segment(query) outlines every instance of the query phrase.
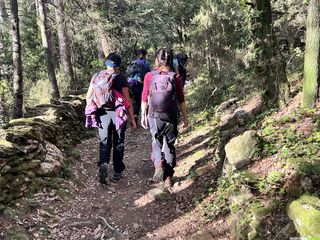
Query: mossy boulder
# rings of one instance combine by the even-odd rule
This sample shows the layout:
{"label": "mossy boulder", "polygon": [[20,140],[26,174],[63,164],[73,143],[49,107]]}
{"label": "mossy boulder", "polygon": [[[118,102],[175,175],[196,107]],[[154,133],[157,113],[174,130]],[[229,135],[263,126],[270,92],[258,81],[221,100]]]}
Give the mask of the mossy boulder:
{"label": "mossy boulder", "polygon": [[239,169],[249,164],[258,146],[258,139],[256,131],[252,130],[250,130],[243,133],[243,134],[232,139],[230,141],[225,147],[226,156],[228,160],[228,162],[232,165],[234,169]]}
{"label": "mossy boulder", "polygon": [[12,142],[0,138],[0,158],[2,158],[1,163],[3,161],[5,160],[3,158],[6,158],[10,156],[16,155],[19,151]]}
{"label": "mossy boulder", "polygon": [[299,199],[294,201],[289,204],[288,209],[288,215],[293,221],[297,231],[303,237],[320,237],[320,199],[316,197],[308,195],[302,195]]}

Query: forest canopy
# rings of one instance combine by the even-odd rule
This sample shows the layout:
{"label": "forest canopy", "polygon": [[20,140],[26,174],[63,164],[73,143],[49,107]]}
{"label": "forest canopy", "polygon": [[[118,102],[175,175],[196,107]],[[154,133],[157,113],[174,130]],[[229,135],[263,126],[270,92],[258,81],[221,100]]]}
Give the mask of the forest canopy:
{"label": "forest canopy", "polygon": [[[26,0],[14,1],[0,0],[1,15],[0,44],[0,91],[1,103],[0,110],[3,122],[16,115],[13,111],[21,98],[22,112],[16,116],[22,116],[25,108],[41,103],[46,103],[53,99],[86,87],[93,73],[102,67],[103,60],[107,54],[114,51],[120,53],[124,60],[123,69],[136,55],[137,48],[146,48],[149,52],[149,59],[152,63],[154,50],[164,46],[172,47],[175,53],[182,52],[189,56],[188,72],[194,83],[190,95],[199,102],[205,103],[201,110],[205,107],[213,107],[222,100],[239,94],[245,96],[257,90],[272,93],[272,88],[287,88],[287,79],[292,80],[302,75],[303,57],[305,40],[307,3],[295,0],[286,1],[202,0],[193,1],[189,0],[169,1],[150,0],[144,1],[130,0],[108,1],[104,0],[76,1],[50,0]],[[15,73],[17,66],[13,55],[17,50],[12,29],[15,21],[19,23],[19,42],[17,47],[21,44],[21,70]],[[285,101],[285,97],[269,96],[272,104]],[[18,12],[17,19],[13,19],[13,6],[15,1]],[[14,84],[17,75],[21,75],[20,84]],[[278,84],[275,80],[279,75],[281,80]],[[278,76],[273,76],[274,71]],[[275,63],[269,63],[275,59]]]}

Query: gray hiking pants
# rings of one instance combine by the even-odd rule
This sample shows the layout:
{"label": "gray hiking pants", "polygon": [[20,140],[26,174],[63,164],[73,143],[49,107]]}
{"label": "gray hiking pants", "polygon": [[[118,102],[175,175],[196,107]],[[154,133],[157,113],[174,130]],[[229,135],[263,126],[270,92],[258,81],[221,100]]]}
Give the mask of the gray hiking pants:
{"label": "gray hiking pants", "polygon": [[173,169],[176,165],[176,155],[175,148],[174,144],[178,134],[177,128],[177,124],[165,122],[159,119],[151,118],[153,117],[148,117],[148,121],[152,138],[152,153],[151,158],[154,163],[155,167],[160,167],[161,165],[164,169],[164,179],[169,176],[172,177],[174,173]]}
{"label": "gray hiking pants", "polygon": [[100,117],[102,128],[103,129],[99,128],[100,146],[100,154],[99,158],[98,167],[105,163],[109,164],[110,160],[111,151],[113,147],[113,166],[115,172],[120,173],[124,171],[125,167],[123,162],[124,150],[124,143],[126,126],[116,131],[116,125],[115,127],[116,119],[116,111],[107,111],[107,114]]}

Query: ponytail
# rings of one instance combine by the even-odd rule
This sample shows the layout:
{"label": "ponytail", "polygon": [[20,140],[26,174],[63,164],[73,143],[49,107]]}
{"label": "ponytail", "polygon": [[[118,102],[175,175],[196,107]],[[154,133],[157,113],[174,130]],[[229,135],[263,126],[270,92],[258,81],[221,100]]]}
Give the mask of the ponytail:
{"label": "ponytail", "polygon": [[157,59],[158,65],[157,67],[167,66],[172,67],[173,63],[173,51],[169,48],[161,48],[156,52],[155,57]]}

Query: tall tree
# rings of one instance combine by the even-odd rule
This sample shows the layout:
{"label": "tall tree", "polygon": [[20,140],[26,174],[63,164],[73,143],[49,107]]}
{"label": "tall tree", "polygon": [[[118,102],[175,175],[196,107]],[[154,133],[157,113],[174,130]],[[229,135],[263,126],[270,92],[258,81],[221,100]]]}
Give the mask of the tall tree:
{"label": "tall tree", "polygon": [[98,38],[98,40],[100,44],[98,47],[98,48],[100,47],[102,48],[98,50],[102,50],[103,54],[104,54],[104,58],[107,57],[107,56],[110,52],[111,47],[110,46],[110,41],[108,41],[107,37],[104,30],[103,25],[99,21],[96,25],[97,32]]}
{"label": "tall tree", "polygon": [[11,12],[11,27],[12,43],[13,65],[13,90],[14,94],[13,111],[13,117],[15,118],[19,118],[23,116],[22,108],[23,106],[23,89],[22,66],[21,49],[20,36],[19,22],[18,11],[18,4],[17,0],[11,0],[10,8]]}
{"label": "tall tree", "polygon": [[72,66],[71,61],[71,54],[69,46],[69,39],[67,33],[66,25],[65,22],[63,1],[61,0],[55,0],[54,5],[55,3],[55,15],[56,19],[58,36],[59,40],[60,58],[65,80],[69,83],[71,89],[74,88],[75,84]]}
{"label": "tall tree", "polygon": [[47,72],[50,84],[51,90],[51,98],[56,100],[60,98],[60,94],[55,73],[54,62],[50,44],[51,44],[50,39],[49,41],[50,31],[47,16],[47,11],[44,0],[37,0],[38,5],[38,9],[40,21],[40,26],[42,41],[43,47],[45,51],[46,60],[47,66]]}
{"label": "tall tree", "polygon": [[310,0],[308,8],[307,24],[306,39],[306,43],[304,61],[304,74],[303,91],[303,95],[302,106],[305,107],[312,108],[314,107],[317,96],[319,80],[319,56],[320,26],[319,22],[320,6],[320,0]]}
{"label": "tall tree", "polygon": [[6,25],[5,23],[7,18],[7,14],[6,9],[5,2],[4,0],[0,0],[0,79],[2,79],[3,71],[4,73],[3,67],[4,51],[4,34],[5,30],[6,30],[4,26]]}
{"label": "tall tree", "polygon": [[[4,70],[3,68],[4,64],[4,59],[5,55],[4,50],[4,38],[3,36],[5,29],[3,26],[5,25],[5,21],[7,17],[7,14],[4,0],[0,0],[0,81],[5,81],[4,80],[3,78]],[[1,82],[0,83],[0,124],[4,123],[6,118],[5,119],[6,111],[5,96],[5,92],[1,87]]]}
{"label": "tall tree", "polygon": [[270,0],[256,0],[256,8],[258,12],[257,23],[256,36],[258,53],[257,60],[257,69],[256,73],[261,79],[263,85],[265,89],[265,100],[268,105],[276,105],[280,106],[286,104],[288,99],[289,91],[289,86],[288,82],[285,68],[285,64],[281,53],[275,36],[273,31],[272,22],[272,18],[271,5]]}

